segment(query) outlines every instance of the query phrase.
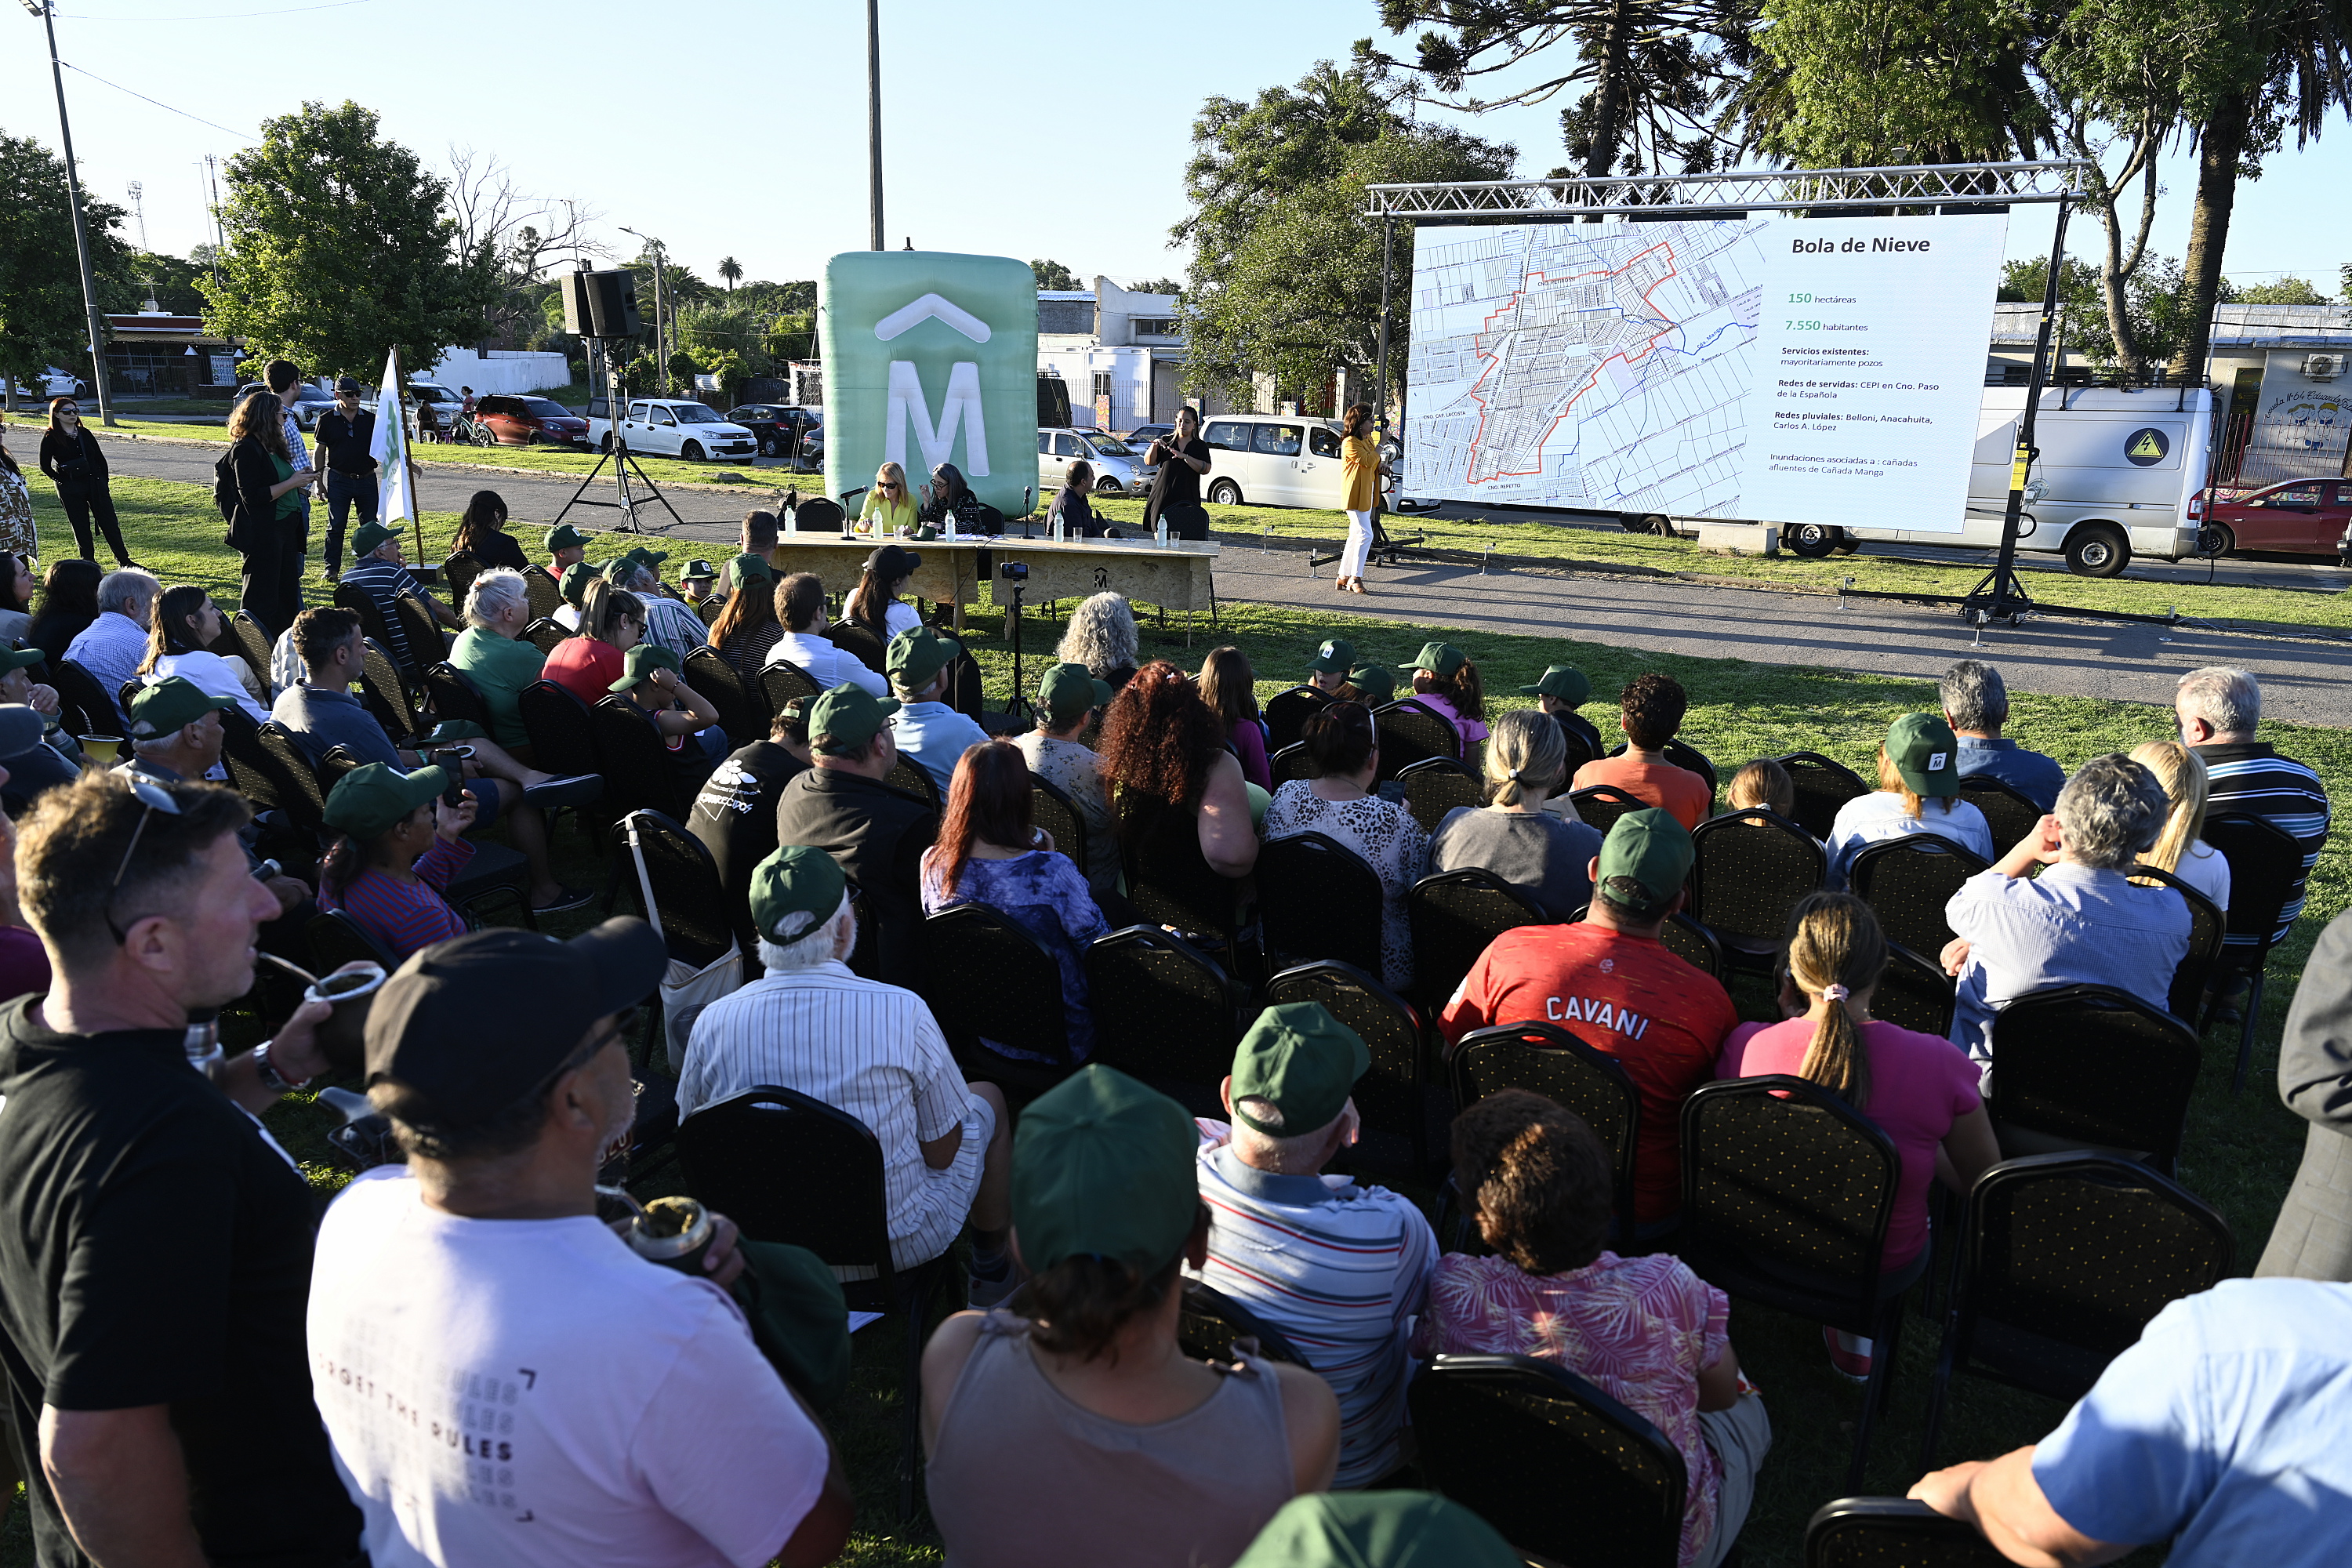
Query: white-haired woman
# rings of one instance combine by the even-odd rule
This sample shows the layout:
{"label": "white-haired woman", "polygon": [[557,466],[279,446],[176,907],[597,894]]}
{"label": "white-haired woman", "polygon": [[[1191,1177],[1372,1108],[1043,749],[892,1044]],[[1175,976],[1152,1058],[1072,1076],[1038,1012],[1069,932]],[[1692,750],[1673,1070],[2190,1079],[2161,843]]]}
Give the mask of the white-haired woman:
{"label": "white-haired woman", "polygon": [[448,661],[465,675],[480,694],[491,718],[491,736],[510,752],[528,761],[530,739],[520,718],[518,700],[520,691],[541,678],[545,656],[519,635],[530,620],[529,596],[520,573],[499,568],[478,574],[470,585],[464,606],[468,628],[455,640]]}
{"label": "white-haired woman", "polygon": [[1139,668],[1139,637],[1129,601],[1115,592],[1103,592],[1083,600],[1074,612],[1055,655],[1059,662],[1080,664],[1116,690],[1123,688]]}

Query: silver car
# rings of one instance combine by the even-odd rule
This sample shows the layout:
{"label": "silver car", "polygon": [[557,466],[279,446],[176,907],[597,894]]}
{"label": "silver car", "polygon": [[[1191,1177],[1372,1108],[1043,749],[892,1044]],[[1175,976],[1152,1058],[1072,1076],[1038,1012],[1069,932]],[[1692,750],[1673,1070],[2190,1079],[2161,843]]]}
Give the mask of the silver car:
{"label": "silver car", "polygon": [[1074,427],[1042,428],[1038,435],[1039,489],[1066,488],[1070,465],[1076,460],[1087,461],[1094,470],[1093,491],[1108,495],[1145,494],[1156,477],[1157,468],[1145,466],[1145,450],[1099,429]]}

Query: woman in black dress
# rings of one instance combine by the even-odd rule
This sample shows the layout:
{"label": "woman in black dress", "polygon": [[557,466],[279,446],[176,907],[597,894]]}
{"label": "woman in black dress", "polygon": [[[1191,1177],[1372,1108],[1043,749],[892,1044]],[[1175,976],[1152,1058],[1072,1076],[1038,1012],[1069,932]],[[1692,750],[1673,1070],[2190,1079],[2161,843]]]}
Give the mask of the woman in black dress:
{"label": "woman in black dress", "polygon": [[83,427],[77,400],[64,396],[51,403],[48,430],[43,435],[38,452],[39,469],[54,483],[71,526],[82,558],[95,560],[92,515],[120,566],[138,566],[125,550],[110,493],[108,464],[100,443]]}
{"label": "woman in black dress", "polygon": [[1188,405],[1178,408],[1173,434],[1155,439],[1146,455],[1146,463],[1159,468],[1142,521],[1146,535],[1153,537],[1163,521],[1171,538],[1204,542],[1210,535],[1210,520],[1201,500],[1201,477],[1210,470],[1213,451],[1200,437],[1199,414]]}

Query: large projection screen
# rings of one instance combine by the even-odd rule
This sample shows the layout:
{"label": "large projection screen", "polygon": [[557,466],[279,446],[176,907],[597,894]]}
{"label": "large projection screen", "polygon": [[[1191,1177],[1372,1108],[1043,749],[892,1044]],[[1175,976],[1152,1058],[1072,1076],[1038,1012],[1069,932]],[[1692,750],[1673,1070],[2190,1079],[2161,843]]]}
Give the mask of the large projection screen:
{"label": "large projection screen", "polygon": [[1404,437],[1404,491],[1430,499],[1718,519],[1961,531],[2007,222],[2004,215],[1812,219],[1777,216],[1720,221],[1417,227]]}

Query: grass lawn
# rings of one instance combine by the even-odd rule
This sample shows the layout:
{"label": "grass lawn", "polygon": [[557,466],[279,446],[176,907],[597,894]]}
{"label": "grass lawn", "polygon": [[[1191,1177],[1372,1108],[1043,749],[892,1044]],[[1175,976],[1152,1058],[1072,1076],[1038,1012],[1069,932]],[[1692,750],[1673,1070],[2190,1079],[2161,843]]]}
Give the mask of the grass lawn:
{"label": "grass lawn", "polygon": [[[1683,737],[1713,759],[1722,777],[1748,757],[1814,749],[1868,773],[1874,748],[1895,715],[1934,705],[1931,684],[1709,658],[1667,657],[1564,639],[1451,633],[1479,663],[1488,691],[1508,693],[1554,662],[1576,662],[1605,691],[1646,668],[1674,673],[1692,694]],[[2226,1026],[2209,1034],[2179,1179],[2223,1211],[2237,1235],[2239,1273],[2256,1261],[2302,1150],[2303,1124],[2279,1106],[2272,1084],[2282,1021],[2320,927],[2352,902],[2352,856],[2339,824],[2313,875],[2309,913],[2273,957],[2248,1090],[2234,1100],[2228,1091],[2237,1037]],[[1860,1392],[1830,1372],[1815,1325],[1738,1301],[1732,1311],[1733,1343],[1767,1399],[1776,1435],[1742,1544],[1746,1562],[1760,1568],[1795,1568],[1805,1520],[1819,1503],[1841,1494]],[[933,1564],[941,1557],[926,1515],[903,1532],[894,1526],[897,1323],[887,1321],[859,1335],[856,1386],[830,1422],[859,1489],[861,1528],[845,1561],[861,1564]],[[1242,605],[1227,605],[1217,635],[1145,626],[1145,653],[1196,668],[1212,647],[1229,640],[1252,658],[1262,698],[1289,685],[1323,637],[1348,635],[1366,659],[1398,663],[1439,632],[1415,626]],[[129,479],[115,488],[131,547],[169,581],[198,581],[232,593],[236,568],[205,497],[185,485]],[[2070,765],[2169,733],[2168,711],[2144,705],[2016,693],[2010,734]],[[1941,1460],[1989,1457],[2046,1434],[2063,1412],[2056,1402],[1962,1379],[1948,1405]],[[1915,1312],[1904,1342],[1893,1400],[1863,1490],[1899,1494],[1917,1476],[1919,1435],[1938,1331]],[[2352,799],[2352,730],[2269,723],[2264,738],[2317,769],[2333,795]],[[324,1116],[299,1096],[271,1112],[270,1124],[324,1187],[343,1180],[324,1160]],[[1008,695],[1012,661],[1000,616],[974,616],[969,640],[989,676],[992,706]],[[1036,680],[1062,628],[1034,614],[1024,625],[1024,682]],[[602,883],[606,868],[569,832],[558,843],[565,881]],[[0,1567],[31,1561],[20,1511],[0,1543]],[[1734,989],[1747,1016],[1769,1016],[1760,988]],[[426,520],[428,549],[446,544],[454,518]],[[565,936],[593,921],[593,910],[547,922]],[[1426,1183],[1399,1178],[1395,1184],[1426,1202],[1434,1198]],[[1666,544],[1624,535],[1636,549]],[[1295,524],[1299,513],[1265,514]]]}

